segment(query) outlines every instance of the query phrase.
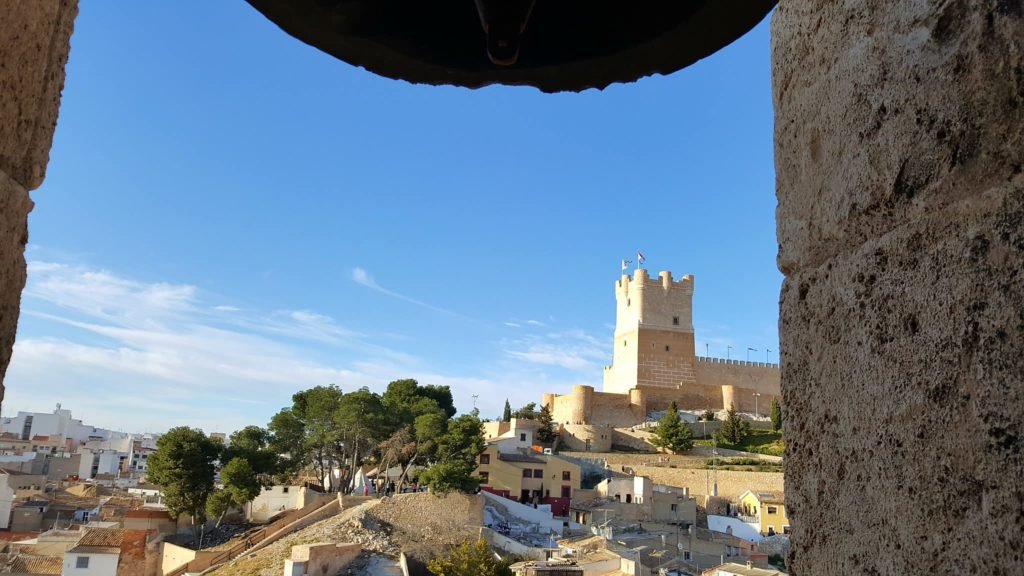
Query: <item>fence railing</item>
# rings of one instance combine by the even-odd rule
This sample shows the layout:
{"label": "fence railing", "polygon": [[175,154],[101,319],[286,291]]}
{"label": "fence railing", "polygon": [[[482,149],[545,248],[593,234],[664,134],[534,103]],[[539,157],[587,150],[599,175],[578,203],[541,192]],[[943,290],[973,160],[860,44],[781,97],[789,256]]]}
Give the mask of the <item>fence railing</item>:
{"label": "fence railing", "polygon": [[263,526],[258,530],[250,534],[229,548],[220,551],[214,556],[193,560],[171,571],[164,574],[164,576],[181,576],[189,572],[201,572],[215,566],[229,562],[240,556],[289,525],[336,501],[330,498],[321,498],[306,507],[287,513],[271,523]]}

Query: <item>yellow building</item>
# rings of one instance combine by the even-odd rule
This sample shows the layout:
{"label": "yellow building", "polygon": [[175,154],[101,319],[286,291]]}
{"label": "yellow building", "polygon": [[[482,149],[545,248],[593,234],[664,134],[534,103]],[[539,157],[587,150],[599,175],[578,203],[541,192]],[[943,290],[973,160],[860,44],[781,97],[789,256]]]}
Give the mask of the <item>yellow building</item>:
{"label": "yellow building", "polygon": [[781,494],[770,492],[754,492],[749,490],[740,495],[738,507],[740,519],[747,523],[756,525],[761,535],[790,534],[790,525],[786,515],[784,500]]}
{"label": "yellow building", "polygon": [[500,436],[486,441],[484,450],[479,456],[476,474],[483,479],[482,489],[525,504],[536,503],[551,504],[553,513],[557,516],[568,515],[568,506],[574,490],[579,489],[581,480],[579,466],[557,456],[545,453],[528,444],[535,424],[531,421],[523,421],[520,427],[515,426],[515,420],[510,430],[501,431]]}

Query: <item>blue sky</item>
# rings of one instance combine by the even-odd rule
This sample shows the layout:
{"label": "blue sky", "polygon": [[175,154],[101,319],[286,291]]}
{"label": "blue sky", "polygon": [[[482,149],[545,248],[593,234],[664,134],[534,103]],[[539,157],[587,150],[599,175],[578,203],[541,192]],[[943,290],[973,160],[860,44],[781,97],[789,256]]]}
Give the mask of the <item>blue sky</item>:
{"label": "blue sky", "polygon": [[580,382],[600,387],[602,366],[610,362],[615,283],[620,261],[643,249],[649,270],[696,275],[694,314],[698,352],[746,357],[746,347],[777,350],[777,302],[781,276],[775,267],[774,190],[768,20],[733,45],[680,73],[578,94],[545,95],[531,88],[490,87],[478,90],[420,86],[384,79],[340,62],[287,36],[242,1],[197,4],[83,2],[75,28],[60,116],[46,182],[32,195],[37,205],[30,218],[29,277],[13,360],[8,372],[4,412],[51,410],[57,401],[91,424],[134,431],[158,431],[181,424],[223,431],[266,422],[298,389],[334,382],[347,391],[365,385],[381,392],[391,379],[406,377],[452,386],[459,409],[469,410],[474,393],[484,416],[497,416],[507,396],[516,406]]}

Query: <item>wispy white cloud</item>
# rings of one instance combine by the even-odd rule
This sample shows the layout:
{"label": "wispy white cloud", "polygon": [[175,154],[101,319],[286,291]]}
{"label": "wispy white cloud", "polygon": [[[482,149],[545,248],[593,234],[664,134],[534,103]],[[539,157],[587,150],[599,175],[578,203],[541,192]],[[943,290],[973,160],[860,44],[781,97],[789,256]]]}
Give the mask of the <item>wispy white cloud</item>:
{"label": "wispy white cloud", "polygon": [[389,289],[384,287],[379,284],[368,271],[361,267],[356,267],[352,269],[351,277],[354,282],[365,287],[386,295],[415,305],[432,311],[465,319],[466,317],[458,313],[423,301]]}
{"label": "wispy white cloud", "polygon": [[538,320],[531,319],[526,321],[527,324],[534,326],[542,327],[547,325],[543,322]]}
{"label": "wispy white cloud", "polygon": [[521,328],[521,324],[515,322],[507,321],[503,323],[506,326],[516,328]]}
{"label": "wispy white cloud", "polygon": [[[363,386],[379,391],[392,379],[411,377],[425,383],[450,385],[458,408],[468,411],[475,401],[484,415],[498,415],[506,397],[516,406],[540,399],[541,392],[562,392],[575,382],[598,384],[605,346],[582,331],[539,334],[501,343],[499,357],[476,368],[461,365],[437,369],[436,364],[381,342],[416,344],[387,333],[366,334],[342,325],[329,315],[309,309],[260,312],[249,306],[237,306],[221,295],[212,304],[201,287],[181,283],[149,282],[74,264],[32,261],[23,301],[21,328],[6,379],[5,410],[49,411],[58,401],[92,425],[135,431],[158,431],[180,424],[209,430],[230,431],[248,424],[265,424],[273,413],[289,403],[293,392],[320,384],[337,383],[348,391]],[[567,369],[570,374],[545,372],[551,367]],[[375,285],[364,269],[363,281]],[[529,326],[525,320],[511,323]]]}
{"label": "wispy white cloud", "polygon": [[[372,384],[370,377],[348,367],[325,363],[316,356],[353,356],[373,358],[411,371],[420,362],[413,356],[378,345],[369,337],[338,325],[331,317],[308,310],[280,311],[259,315],[228,304],[230,315],[204,303],[199,289],[190,285],[144,282],[80,266],[30,261],[30,275],[23,302],[23,320],[43,321],[47,336],[19,335],[6,380],[8,394],[4,408],[28,409],[28,405],[62,403],[94,406],[91,423],[99,419],[137,428],[186,424],[221,430],[252,423],[261,424],[297,390],[319,384],[338,383],[348,387]],[[160,409],[154,413],[120,410],[125,398],[152,398]],[[268,413],[256,419],[244,416],[238,400],[265,405]]]}
{"label": "wispy white cloud", "polygon": [[532,336],[508,342],[504,349],[504,354],[508,357],[535,364],[554,366],[582,373],[592,373],[604,363],[610,352],[608,344],[582,330],[570,330]]}

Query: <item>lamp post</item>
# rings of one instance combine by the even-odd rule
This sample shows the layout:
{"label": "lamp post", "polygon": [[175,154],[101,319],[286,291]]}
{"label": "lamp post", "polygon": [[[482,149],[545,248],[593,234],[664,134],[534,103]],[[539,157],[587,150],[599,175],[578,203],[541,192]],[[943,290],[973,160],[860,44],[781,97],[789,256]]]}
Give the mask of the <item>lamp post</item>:
{"label": "lamp post", "polygon": [[746,359],[748,363],[750,360],[750,353],[751,351],[755,352],[759,351],[758,350],[751,347],[747,347],[747,355]]}
{"label": "lamp post", "polygon": [[771,350],[766,348],[765,350],[766,354],[766,361],[765,359],[766,364],[769,363],[769,354],[773,351]]}
{"label": "lamp post", "polygon": [[755,402],[755,418],[759,417],[758,412],[758,398],[761,394],[757,392],[754,392],[753,394]]}
{"label": "lamp post", "polygon": [[727,359],[728,361],[731,357],[731,352],[732,346],[730,345],[731,346],[727,346]]}

